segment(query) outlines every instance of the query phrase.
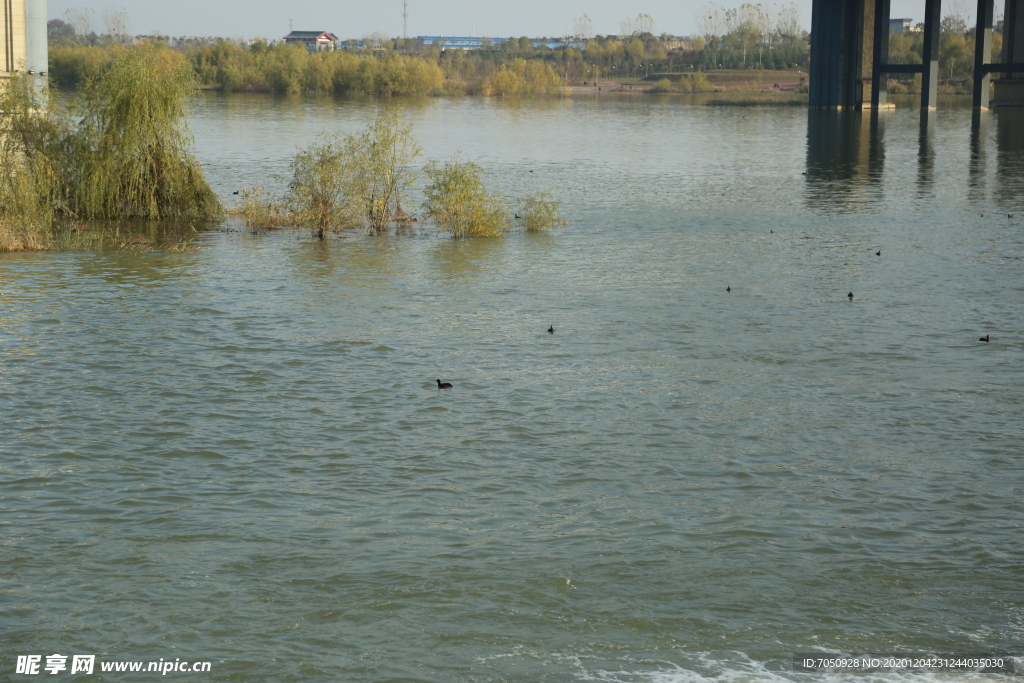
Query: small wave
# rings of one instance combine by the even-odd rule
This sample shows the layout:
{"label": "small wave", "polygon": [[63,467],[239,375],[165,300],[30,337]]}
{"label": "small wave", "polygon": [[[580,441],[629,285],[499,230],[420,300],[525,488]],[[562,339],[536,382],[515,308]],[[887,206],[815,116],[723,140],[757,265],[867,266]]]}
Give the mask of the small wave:
{"label": "small wave", "polygon": [[951,683],[991,681],[992,675],[973,672],[924,671],[894,671],[863,673],[847,672],[824,672],[806,673],[778,669],[750,658],[738,651],[735,658],[720,659],[705,655],[695,656],[692,664],[685,666],[667,662],[637,661],[633,666],[625,665],[618,669],[600,668],[578,672],[578,680],[606,683],[843,683]]}

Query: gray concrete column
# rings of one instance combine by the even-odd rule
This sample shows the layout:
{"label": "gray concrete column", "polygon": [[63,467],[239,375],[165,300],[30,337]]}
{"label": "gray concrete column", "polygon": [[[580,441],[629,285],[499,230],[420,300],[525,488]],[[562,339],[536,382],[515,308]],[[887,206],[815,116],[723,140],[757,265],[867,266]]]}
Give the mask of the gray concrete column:
{"label": "gray concrete column", "polygon": [[887,105],[887,74],[882,71],[882,66],[888,62],[890,29],[889,25],[891,0],[875,0],[874,17],[874,29],[872,71],[871,107],[876,110]]}
{"label": "gray concrete column", "polygon": [[973,105],[975,109],[987,109],[989,105],[990,93],[990,74],[985,68],[991,61],[992,34],[994,6],[994,0],[978,0],[977,14],[973,98]]}
{"label": "gray concrete column", "polygon": [[[1003,42],[1003,62],[1009,64],[1024,63],[1024,0],[1006,0],[1004,15]],[[1024,79],[1024,73],[1016,73],[1005,76],[1012,79]]]}
{"label": "gray concrete column", "polygon": [[47,5],[46,0],[24,0],[25,4],[26,58],[26,69],[38,75],[45,75],[48,71]]}
{"label": "gray concrete column", "polygon": [[814,0],[812,11],[811,55],[809,105],[813,108],[848,108],[861,106],[865,100],[865,86],[870,87],[870,44],[866,56],[864,48],[865,26],[870,33],[873,23],[865,23],[866,6],[873,18],[873,0]]}
{"label": "gray concrete column", "polygon": [[1006,0],[1005,5],[1003,33],[1003,48],[1002,63],[1008,66],[1013,64],[1013,69],[1006,71],[995,70],[999,77],[995,81],[995,106],[1024,106],[1024,0]]}
{"label": "gray concrete column", "polygon": [[24,69],[26,60],[25,47],[25,15],[24,0],[0,0],[0,74],[11,74]]}
{"label": "gray concrete column", "polygon": [[937,98],[938,64],[941,17],[941,0],[926,0],[924,28],[921,105],[922,110],[926,111],[936,108]]}

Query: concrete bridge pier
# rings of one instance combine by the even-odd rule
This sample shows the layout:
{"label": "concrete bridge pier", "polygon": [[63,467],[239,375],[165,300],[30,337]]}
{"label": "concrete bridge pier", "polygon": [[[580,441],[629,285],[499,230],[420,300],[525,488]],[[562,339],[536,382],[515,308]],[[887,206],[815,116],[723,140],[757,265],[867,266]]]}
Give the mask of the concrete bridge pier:
{"label": "concrete bridge pier", "polygon": [[922,109],[935,109],[937,95],[939,33],[941,17],[941,0],[926,0],[924,39],[924,60],[922,64],[898,65],[887,63],[889,36],[890,0],[815,0],[812,11],[811,72],[809,103],[812,108],[884,108],[886,104],[885,84],[889,73],[922,73]]}
{"label": "concrete bridge pier", "polygon": [[[935,110],[937,102],[938,68],[941,18],[941,0],[926,0],[925,10],[923,51],[923,61],[921,67],[922,80],[921,93],[921,107],[922,111]],[[885,17],[885,22],[888,26],[889,17]]]}
{"label": "concrete bridge pier", "polygon": [[[809,105],[813,108],[884,108],[886,104],[886,85],[888,74],[921,74],[921,108],[923,113],[936,108],[939,75],[938,66],[941,19],[941,0],[925,0],[923,60],[918,64],[888,64],[890,5],[892,0],[814,0],[812,14],[811,55]],[[1024,0],[1005,0],[1002,63],[993,64],[991,54],[994,0],[978,0],[974,76],[974,106],[979,109],[988,108],[991,73],[1003,75],[995,81],[995,105],[1024,105]]]}
{"label": "concrete bridge pier", "polygon": [[925,112],[936,109],[938,78],[938,55],[941,21],[941,0],[926,0],[924,24],[923,47],[923,59],[921,64],[888,64],[889,42],[890,0],[870,0],[875,2],[874,49],[872,65],[871,107],[877,109],[885,106],[888,73],[922,73],[921,92],[921,111]]}
{"label": "concrete bridge pier", "polygon": [[46,0],[0,0],[0,79],[22,73],[45,77],[48,69],[47,61],[48,57],[46,23]]}
{"label": "concrete bridge pier", "polygon": [[874,0],[815,0],[812,9],[809,103],[812,108],[828,108],[835,109],[860,108],[865,100],[864,78],[871,73],[872,44],[874,39]]}
{"label": "concrete bridge pier", "polygon": [[[984,70],[988,73],[1002,73],[1002,77],[995,81],[993,105],[998,106],[1024,106],[1024,0],[1006,0],[1003,31],[1003,63],[995,65],[987,64]],[[979,103],[976,96],[975,106],[985,107],[989,104],[983,101]],[[979,0],[979,9],[982,2],[992,3],[994,0]],[[977,82],[978,75],[976,70],[975,78]],[[987,96],[988,90],[983,92]]]}
{"label": "concrete bridge pier", "polygon": [[880,66],[886,62],[889,52],[889,39],[890,31],[887,19],[891,16],[890,11],[891,0],[873,0],[875,4],[874,16],[883,19],[875,22],[873,42],[871,95],[870,106],[874,111],[887,106],[887,78]]}
{"label": "concrete bridge pier", "polygon": [[974,71],[973,105],[976,110],[989,108],[991,72],[987,69],[991,63],[994,4],[994,0],[978,0]]}

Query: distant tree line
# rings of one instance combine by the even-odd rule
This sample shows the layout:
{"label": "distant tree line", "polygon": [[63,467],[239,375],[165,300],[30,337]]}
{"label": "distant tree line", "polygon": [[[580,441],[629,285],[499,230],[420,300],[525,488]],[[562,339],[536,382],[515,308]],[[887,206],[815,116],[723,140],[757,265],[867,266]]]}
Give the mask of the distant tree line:
{"label": "distant tree line", "polygon": [[[361,39],[343,41],[336,51],[309,53],[302,47],[277,41],[241,41],[217,38],[175,38],[161,35],[129,36],[123,31],[124,17],[106,16],[107,32],[94,31],[92,12],[69,12],[65,20],[50,20],[50,75],[60,86],[77,87],[91,71],[111,62],[118,46],[128,43],[159,43],[185,55],[202,87],[234,91],[297,93],[362,93],[378,95],[468,94],[501,95],[533,95],[556,92],[565,84],[592,83],[599,79],[636,79],[668,72],[692,72],[715,68],[719,63],[728,68],[790,68],[807,62],[807,34],[771,38],[757,59],[752,58],[755,47],[744,33],[742,41],[735,36],[747,25],[740,22],[736,31],[727,30],[712,43],[703,36],[692,39],[654,33],[654,19],[645,13],[621,21],[622,36],[593,36],[589,18],[585,15],[576,21],[577,35],[561,47],[548,47],[548,40],[523,36],[486,44],[479,50],[462,50],[412,39],[393,39],[377,34]],[[792,43],[800,54],[782,49]],[[732,59],[734,45],[739,45],[739,57]],[[752,52],[749,60],[743,56],[746,48]]]}
{"label": "distant tree line", "polygon": [[[205,43],[171,47],[168,41],[143,39],[170,52],[181,54],[194,70],[199,87],[234,92],[250,92],[395,95],[540,95],[561,93],[563,74],[552,61],[523,58],[517,54],[502,60],[489,60],[451,50],[432,55],[402,50],[369,50],[343,49],[326,52],[308,52],[303,46],[257,41],[250,45],[240,45],[235,41],[216,39]],[[49,54],[50,80],[62,87],[76,88],[85,83],[91,75],[103,72],[128,46],[112,41],[93,41],[87,44],[71,40],[51,42]]]}
{"label": "distant tree line", "polygon": [[799,25],[799,14],[795,4],[776,8],[772,5],[745,3],[736,8],[725,8],[712,3],[701,7],[696,17],[701,36],[696,47],[700,51],[699,63],[704,68],[746,69],[750,68],[780,70],[785,69],[807,69],[809,65],[809,34]]}
{"label": "distant tree line", "polygon": [[[654,82],[666,74],[691,73],[720,69],[808,70],[809,66],[809,35],[799,24],[797,6],[746,3],[734,8],[705,4],[696,16],[699,34],[688,38],[654,34],[654,19],[645,13],[622,21],[623,36],[593,36],[589,17],[584,15],[575,21],[575,35],[561,47],[549,48],[546,41],[524,36],[490,43],[477,50],[464,50],[379,35],[344,41],[336,51],[308,53],[304,47],[260,40],[246,42],[217,38],[175,38],[159,35],[129,37],[125,32],[123,13],[106,12],[106,33],[95,33],[91,11],[69,11],[65,20],[50,20],[50,75],[58,84],[72,88],[83,82],[87,74],[110,63],[125,43],[157,43],[182,54],[195,71],[200,87],[230,91],[396,95],[535,95],[561,92],[561,86],[606,80],[648,78]],[[939,68],[947,90],[970,76],[973,65],[974,28],[968,29],[959,3],[954,2],[952,11],[942,22]],[[890,35],[890,63],[920,63],[924,37],[919,30]],[[915,89],[913,76],[892,81],[893,92]],[[1001,51],[1001,36],[994,34],[994,55]]]}

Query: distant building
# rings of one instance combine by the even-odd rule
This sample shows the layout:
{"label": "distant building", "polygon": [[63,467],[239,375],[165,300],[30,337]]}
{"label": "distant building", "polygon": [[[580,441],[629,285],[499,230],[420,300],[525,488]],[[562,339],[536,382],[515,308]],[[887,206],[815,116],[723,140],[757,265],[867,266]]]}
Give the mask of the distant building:
{"label": "distant building", "polygon": [[[435,45],[440,47],[470,50],[478,49],[517,40],[516,38],[494,37],[436,36],[417,36],[417,40],[424,45]],[[532,47],[546,47],[550,49],[557,49],[563,47],[582,47],[585,43],[571,40],[541,38],[539,39],[529,39]]]}
{"label": "distant building", "polygon": [[891,18],[889,22],[890,33],[901,33],[911,31],[913,26],[913,20],[910,18]]}
{"label": "distant building", "polygon": [[689,37],[679,36],[674,36],[667,38],[663,36],[660,42],[660,46],[666,51],[675,50],[692,50],[692,43]]}
{"label": "distant building", "polygon": [[283,38],[287,44],[295,44],[300,43],[306,46],[309,51],[332,50],[336,48],[339,42],[339,38],[332,33],[324,31],[293,31]]}

